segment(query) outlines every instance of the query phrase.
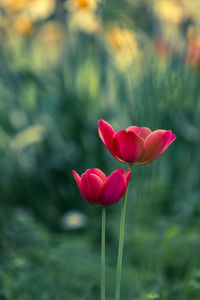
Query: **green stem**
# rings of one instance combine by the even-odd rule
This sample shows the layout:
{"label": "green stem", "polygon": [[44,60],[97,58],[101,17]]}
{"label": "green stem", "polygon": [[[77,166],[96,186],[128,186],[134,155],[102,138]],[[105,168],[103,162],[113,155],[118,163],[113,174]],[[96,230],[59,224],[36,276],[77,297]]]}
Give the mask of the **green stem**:
{"label": "green stem", "polygon": [[105,300],[105,236],[106,218],[106,207],[103,207],[102,210],[102,226],[101,243],[101,300]]}
{"label": "green stem", "polygon": [[[115,300],[120,300],[120,291],[121,279],[122,261],[123,253],[124,235],[125,224],[126,208],[127,201],[128,187],[125,194],[124,194],[121,213],[120,228],[119,244],[118,251],[117,270],[116,277],[115,297]],[[130,167],[129,168],[130,170]]]}

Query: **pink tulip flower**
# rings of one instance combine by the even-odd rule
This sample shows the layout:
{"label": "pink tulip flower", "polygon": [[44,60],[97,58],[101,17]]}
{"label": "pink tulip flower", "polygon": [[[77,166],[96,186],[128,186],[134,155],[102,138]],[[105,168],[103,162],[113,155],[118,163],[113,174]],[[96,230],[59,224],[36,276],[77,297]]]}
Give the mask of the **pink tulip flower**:
{"label": "pink tulip flower", "polygon": [[89,169],[80,177],[74,169],[72,172],[78,186],[80,192],[84,199],[88,202],[95,205],[109,206],[114,204],[119,201],[126,192],[131,175],[131,170],[124,171],[120,169],[115,170],[111,175],[107,177],[100,169],[95,168],[93,169]]}
{"label": "pink tulip flower", "polygon": [[120,161],[125,162],[129,164],[145,164],[149,163],[165,152],[169,145],[176,139],[176,135],[171,132],[171,130],[163,130],[159,129],[152,132],[149,128],[145,127],[141,127],[133,126],[129,127],[125,130],[121,130],[117,132],[113,129],[111,125],[103,120],[99,120],[99,135],[104,144],[113,156]]}

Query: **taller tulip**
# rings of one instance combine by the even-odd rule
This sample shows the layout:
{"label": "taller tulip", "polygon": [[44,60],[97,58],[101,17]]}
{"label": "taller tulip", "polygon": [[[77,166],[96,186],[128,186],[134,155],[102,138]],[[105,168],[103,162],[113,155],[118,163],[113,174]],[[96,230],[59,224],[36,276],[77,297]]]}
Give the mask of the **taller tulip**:
{"label": "taller tulip", "polygon": [[176,139],[176,135],[171,132],[171,130],[163,130],[159,129],[152,132],[149,128],[145,127],[131,126],[125,130],[121,130],[117,132],[113,129],[111,125],[103,120],[100,120],[98,129],[100,138],[104,144],[113,156],[120,161],[125,162],[129,164],[145,164],[149,163],[165,152],[169,145]]}

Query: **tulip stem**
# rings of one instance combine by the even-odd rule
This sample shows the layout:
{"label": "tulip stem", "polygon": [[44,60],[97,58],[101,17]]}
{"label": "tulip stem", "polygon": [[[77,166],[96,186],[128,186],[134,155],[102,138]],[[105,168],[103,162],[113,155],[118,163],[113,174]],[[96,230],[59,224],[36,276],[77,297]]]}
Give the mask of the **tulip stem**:
{"label": "tulip stem", "polygon": [[[118,253],[117,268],[116,279],[115,296],[115,300],[120,300],[120,293],[121,279],[122,261],[123,253],[124,235],[125,224],[126,208],[127,201],[128,187],[125,194],[123,198],[121,214],[120,227],[120,233],[119,240]],[[130,165],[129,168],[130,170]]]}
{"label": "tulip stem", "polygon": [[101,242],[101,300],[105,300],[105,236],[106,218],[106,207],[103,207],[102,210],[102,225]]}

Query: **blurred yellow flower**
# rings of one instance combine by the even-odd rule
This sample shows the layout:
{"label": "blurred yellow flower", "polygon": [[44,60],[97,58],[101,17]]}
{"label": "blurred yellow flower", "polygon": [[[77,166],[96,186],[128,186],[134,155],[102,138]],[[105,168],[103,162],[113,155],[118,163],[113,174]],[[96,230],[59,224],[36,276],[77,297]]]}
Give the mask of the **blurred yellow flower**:
{"label": "blurred yellow flower", "polygon": [[69,0],[65,2],[65,7],[70,10],[74,11],[75,10],[95,10],[97,6],[97,0]]}
{"label": "blurred yellow flower", "polygon": [[123,67],[125,67],[131,64],[134,60],[139,58],[139,53],[138,42],[135,34],[131,31],[127,29],[115,28],[108,32],[107,37],[108,43],[112,52],[114,52],[115,56],[115,60],[118,66]]}
{"label": "blurred yellow flower", "polygon": [[0,3],[0,7],[2,7],[11,12],[17,12],[24,8],[24,7],[28,1],[29,0],[1,0]]}
{"label": "blurred yellow flower", "polygon": [[154,9],[156,14],[157,14],[161,21],[162,22],[177,24],[180,24],[184,17],[183,9],[182,5],[178,1],[170,0],[156,0],[154,3]]}
{"label": "blurred yellow flower", "polygon": [[129,51],[137,48],[137,42],[135,36],[132,31],[125,29],[115,28],[108,32],[108,40],[110,44],[111,47],[116,51]]}
{"label": "blurred yellow flower", "polygon": [[54,11],[55,7],[55,0],[0,0],[0,7],[4,8],[8,11],[14,13],[22,12],[27,15],[30,19],[35,20],[47,18]]}
{"label": "blurred yellow flower", "polygon": [[25,11],[29,17],[33,20],[37,20],[44,19],[50,16],[53,12],[55,8],[55,0],[28,0],[25,10]]}
{"label": "blurred yellow flower", "polygon": [[78,30],[83,31],[87,33],[94,33],[98,31],[101,27],[100,21],[99,20],[95,14],[91,11],[85,10],[79,10],[81,11],[74,12],[70,14],[69,19],[69,26],[70,30]]}
{"label": "blurred yellow flower", "polygon": [[98,31],[100,27],[100,22],[95,13],[96,7],[97,9],[98,0],[69,0],[65,2],[65,8],[69,10],[70,12],[68,22],[70,30],[78,30],[83,31],[90,34]]}
{"label": "blurred yellow flower", "polygon": [[37,20],[45,19],[50,16],[53,12],[55,8],[55,0],[0,0],[0,8],[4,9],[6,13],[2,15],[1,26],[6,34],[11,34],[12,36],[16,33],[21,36],[25,37],[29,35],[33,32],[34,24]]}
{"label": "blurred yellow flower", "polygon": [[190,18],[195,22],[200,23],[200,4],[199,0],[185,0],[183,3],[184,10],[186,15]]}

